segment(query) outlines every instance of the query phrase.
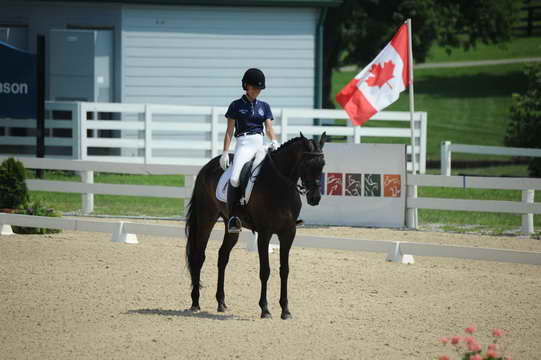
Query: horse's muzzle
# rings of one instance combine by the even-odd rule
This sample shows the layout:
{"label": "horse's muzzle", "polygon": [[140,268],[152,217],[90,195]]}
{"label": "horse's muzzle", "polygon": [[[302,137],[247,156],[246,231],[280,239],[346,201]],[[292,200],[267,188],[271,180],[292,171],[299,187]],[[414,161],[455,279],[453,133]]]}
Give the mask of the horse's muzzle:
{"label": "horse's muzzle", "polygon": [[314,206],[318,205],[321,199],[321,195],[319,191],[319,188],[315,189],[317,190],[310,190],[306,195],[307,201],[309,205]]}

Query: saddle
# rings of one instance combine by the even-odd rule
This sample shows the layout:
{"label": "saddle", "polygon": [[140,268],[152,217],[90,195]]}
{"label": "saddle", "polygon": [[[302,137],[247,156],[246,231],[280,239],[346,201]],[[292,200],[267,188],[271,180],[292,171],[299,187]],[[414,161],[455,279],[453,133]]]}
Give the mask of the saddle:
{"label": "saddle", "polygon": [[[260,165],[265,157],[266,155],[266,149],[264,148],[259,149],[251,160],[245,163],[241,171],[239,185],[240,190],[243,195],[240,200],[241,205],[245,205],[248,203],[255,181],[260,170]],[[229,180],[231,176],[232,166],[230,166],[220,177],[216,190],[216,196],[218,200],[227,203],[227,188],[229,185]],[[233,154],[229,154],[231,165],[233,161]]]}

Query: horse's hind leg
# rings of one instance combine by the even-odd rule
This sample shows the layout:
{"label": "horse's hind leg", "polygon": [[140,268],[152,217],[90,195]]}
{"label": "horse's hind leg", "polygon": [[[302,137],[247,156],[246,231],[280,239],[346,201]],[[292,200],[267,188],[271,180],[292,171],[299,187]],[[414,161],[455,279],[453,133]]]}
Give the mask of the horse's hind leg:
{"label": "horse's hind leg", "polygon": [[270,274],[269,256],[268,252],[270,239],[272,235],[271,233],[259,232],[258,235],[258,249],[260,265],[260,270],[261,292],[259,304],[261,309],[261,318],[272,318],[270,311],[268,310],[267,295],[267,282],[269,278]]}
{"label": "horse's hind leg", "polygon": [[226,230],[224,237],[222,245],[219,250],[218,267],[218,282],[217,286],[216,299],[218,303],[217,312],[224,312],[227,308],[225,301],[224,283],[225,281],[225,270],[229,260],[231,250],[234,247],[238,240],[239,234],[237,233],[229,233],[228,234]]}

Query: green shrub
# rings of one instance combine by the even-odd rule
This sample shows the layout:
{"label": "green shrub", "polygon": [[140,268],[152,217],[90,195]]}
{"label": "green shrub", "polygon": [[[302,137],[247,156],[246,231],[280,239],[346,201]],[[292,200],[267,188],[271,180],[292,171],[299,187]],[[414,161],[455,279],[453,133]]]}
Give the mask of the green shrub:
{"label": "green shrub", "polygon": [[25,205],[29,200],[27,187],[25,181],[25,169],[22,163],[12,158],[9,158],[0,164],[0,208],[15,209]]}
{"label": "green shrub", "polygon": [[[14,212],[18,214],[41,216],[54,217],[59,217],[62,215],[54,210],[44,205],[41,201],[37,200],[29,203],[24,207],[18,209]],[[38,228],[32,227],[28,227],[12,226],[13,232],[20,234],[41,234],[58,233],[62,231],[58,229]]]}
{"label": "green shrub", "polygon": [[[525,94],[513,94],[512,105],[510,110],[511,117],[504,143],[509,146],[536,148],[541,148],[541,64],[528,65],[525,72],[528,78],[528,88]],[[541,177],[541,158],[537,157],[530,160],[528,169],[530,176],[537,177]]]}

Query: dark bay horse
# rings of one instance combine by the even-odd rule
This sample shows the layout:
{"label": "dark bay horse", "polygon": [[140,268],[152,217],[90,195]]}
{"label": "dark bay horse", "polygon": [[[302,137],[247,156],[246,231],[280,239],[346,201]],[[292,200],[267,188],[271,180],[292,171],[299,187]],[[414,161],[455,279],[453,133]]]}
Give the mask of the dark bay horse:
{"label": "dark bay horse", "polygon": [[[259,304],[262,310],[261,318],[271,318],[267,303],[267,283],[270,273],[268,250],[271,236],[277,234],[280,244],[280,267],[281,287],[280,304],[282,309],[281,318],[286,319],[291,317],[288,307],[287,285],[289,270],[289,252],[296,234],[296,224],[301,208],[300,194],[306,193],[307,203],[313,206],[318,205],[321,198],[320,191],[320,179],[325,162],[322,150],[326,136],[323,132],[319,142],[305,138],[301,132],[300,137],[292,138],[275,151],[269,153],[263,161],[248,203],[239,213],[243,226],[258,233],[258,247],[260,266],[261,294]],[[228,210],[226,204],[217,200],[215,195],[218,182],[223,172],[219,164],[219,156],[206,163],[198,174],[186,218],[186,234],[187,240],[186,251],[187,265],[190,272],[192,284],[192,311],[200,311],[200,274],[205,258],[205,251],[210,234],[217,220],[222,216],[227,226]],[[232,249],[238,241],[239,234],[228,233],[227,228],[219,251],[217,292],[218,312],[224,312],[226,308],[224,286],[225,271]],[[302,185],[298,186],[299,177]]]}

